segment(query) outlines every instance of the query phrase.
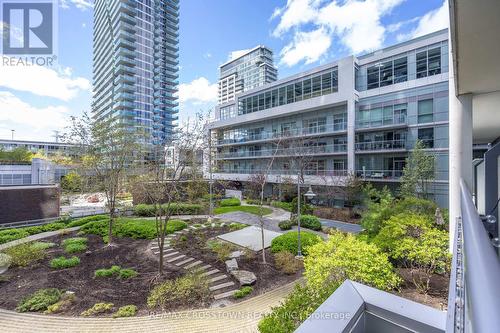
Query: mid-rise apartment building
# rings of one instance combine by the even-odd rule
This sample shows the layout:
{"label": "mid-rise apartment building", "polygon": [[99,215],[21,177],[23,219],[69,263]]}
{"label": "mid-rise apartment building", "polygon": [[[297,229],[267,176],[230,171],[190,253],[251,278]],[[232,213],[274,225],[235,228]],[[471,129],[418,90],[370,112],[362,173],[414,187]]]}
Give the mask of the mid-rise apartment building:
{"label": "mid-rise apartment building", "polygon": [[[269,183],[281,183],[285,177],[297,178],[297,172],[291,165],[291,155],[297,154],[297,145],[309,147],[301,153],[309,155],[303,184],[332,186],[340,184],[348,174],[354,174],[363,179],[394,188],[398,187],[407,158],[418,138],[424,142],[427,151],[435,155],[435,180],[429,190],[434,199],[442,206],[447,206],[448,180],[448,32],[443,30],[358,57],[350,56],[274,82],[237,94],[232,105],[234,111],[226,112],[227,105],[218,105],[216,119],[210,126],[215,156],[212,178],[245,182],[254,174],[267,171]],[[269,160],[274,157],[272,168],[268,172]]]}
{"label": "mid-rise apartment building", "polygon": [[145,146],[162,145],[170,138],[178,113],[177,91],[178,87],[179,25],[179,0],[96,0],[94,14],[94,43],[93,72],[94,76],[93,117],[98,120],[110,119],[134,132],[140,132],[145,139]]}
{"label": "mid-rise apartment building", "polygon": [[260,45],[247,51],[235,58],[221,65],[219,69],[220,78],[218,84],[218,96],[219,104],[222,104],[234,101],[236,94],[259,87],[277,80],[277,70],[273,64],[273,51],[264,46]]}

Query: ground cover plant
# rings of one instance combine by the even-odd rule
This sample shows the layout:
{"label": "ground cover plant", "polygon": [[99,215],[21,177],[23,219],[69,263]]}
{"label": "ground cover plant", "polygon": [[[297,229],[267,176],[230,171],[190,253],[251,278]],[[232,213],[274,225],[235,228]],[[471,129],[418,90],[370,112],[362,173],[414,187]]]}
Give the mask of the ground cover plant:
{"label": "ground cover plant", "polygon": [[80,264],[80,260],[78,257],[74,256],[67,258],[63,256],[61,256],[51,260],[50,265],[51,268],[57,269],[61,269],[70,268]]}
{"label": "ground cover plant", "polygon": [[[169,208],[173,215],[196,215],[203,214],[206,209],[203,205],[199,204],[181,203],[171,203]],[[155,217],[155,206],[146,204],[139,204],[134,207],[134,215],[145,217]],[[164,209],[168,206],[163,205]]]}
{"label": "ground cover plant", "polygon": [[66,223],[60,222],[55,222],[47,224],[38,226],[20,228],[4,229],[0,229],[0,244],[6,243],[15,240],[39,233],[58,230],[67,227]]}
{"label": "ground cover plant", "polygon": [[113,318],[130,317],[132,317],[136,315],[137,310],[137,306],[133,305],[128,305],[120,307],[114,314],[113,312]]}
{"label": "ground cover plant", "polygon": [[[223,207],[218,207],[213,210],[216,215],[221,214],[238,211],[245,212],[257,215],[259,215],[259,211],[261,208],[257,206],[227,206]],[[263,215],[267,215],[272,213],[271,209],[267,207],[262,207],[262,209]]]}
{"label": "ground cover plant", "polygon": [[87,238],[81,237],[77,237],[73,238],[70,238],[66,239],[62,242],[62,246],[63,246],[66,253],[73,253],[85,251],[87,248]]}
{"label": "ground cover plant", "polygon": [[253,287],[249,286],[245,286],[235,292],[233,296],[237,299],[243,298],[248,295],[252,293],[253,289]]}
{"label": "ground cover plant", "polygon": [[221,206],[219,207],[241,206],[241,201],[237,198],[228,198],[220,201],[219,205]]}
{"label": "ground cover plant", "polygon": [[30,295],[26,297],[21,300],[16,308],[17,312],[27,312],[29,311],[34,312],[47,310],[48,307],[58,302],[60,299],[63,293],[61,290],[54,288],[49,288],[47,289],[41,289]]}
{"label": "ground cover plant", "polygon": [[100,302],[102,303],[97,303],[95,304],[90,308],[86,310],[81,313],[81,316],[93,316],[111,311],[114,305],[113,303],[108,303]]}
{"label": "ground cover plant", "polygon": [[33,263],[41,260],[45,258],[46,254],[44,249],[37,245],[33,246],[33,243],[25,243],[7,249],[4,251],[11,259],[11,266],[27,266]]}

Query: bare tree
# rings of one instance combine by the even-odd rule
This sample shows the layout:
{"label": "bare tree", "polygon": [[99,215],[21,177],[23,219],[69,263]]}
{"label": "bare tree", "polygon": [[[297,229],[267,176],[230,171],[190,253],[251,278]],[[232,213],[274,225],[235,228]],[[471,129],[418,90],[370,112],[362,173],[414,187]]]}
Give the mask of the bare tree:
{"label": "bare tree", "polygon": [[169,167],[165,165],[167,150],[163,145],[159,145],[154,151],[154,155],[150,162],[146,164],[143,174],[137,182],[147,200],[154,206],[155,215],[156,239],[159,250],[159,261],[158,272],[159,276],[163,275],[164,258],[163,257],[165,241],[170,219],[176,212],[176,207],[175,202],[182,198],[183,189],[183,185],[190,176],[197,173],[195,169],[197,162],[193,163],[191,156],[196,155],[198,151],[202,150],[205,142],[205,128],[207,124],[205,117],[200,114],[192,121],[187,122],[174,133],[172,140],[164,143],[172,148],[176,156]]}

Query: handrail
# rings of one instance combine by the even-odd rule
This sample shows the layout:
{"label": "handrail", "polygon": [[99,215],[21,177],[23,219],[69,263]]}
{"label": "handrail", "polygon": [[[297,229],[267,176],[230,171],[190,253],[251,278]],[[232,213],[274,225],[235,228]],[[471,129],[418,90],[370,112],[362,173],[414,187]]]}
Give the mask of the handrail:
{"label": "handrail", "polygon": [[500,279],[500,261],[491,243],[488,235],[480,219],[473,202],[472,197],[465,183],[462,179],[460,183],[461,191],[461,208],[464,238],[465,272],[465,288],[466,292],[465,315],[465,324],[470,321],[473,332],[492,332],[500,330],[500,287],[499,283]]}

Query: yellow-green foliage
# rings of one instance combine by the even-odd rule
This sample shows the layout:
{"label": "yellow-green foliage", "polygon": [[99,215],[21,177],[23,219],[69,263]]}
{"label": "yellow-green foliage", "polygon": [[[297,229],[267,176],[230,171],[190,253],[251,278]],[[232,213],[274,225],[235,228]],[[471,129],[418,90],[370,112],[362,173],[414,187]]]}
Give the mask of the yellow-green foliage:
{"label": "yellow-green foliage", "polygon": [[114,304],[112,303],[96,303],[95,305],[90,308],[86,310],[81,313],[81,316],[91,316],[103,313],[108,312],[113,308]]}
{"label": "yellow-green foliage", "polygon": [[60,299],[62,295],[62,291],[58,289],[54,288],[50,288],[46,289],[41,289],[30,295],[29,295],[21,300],[16,308],[17,312],[40,311],[45,310],[51,305],[57,303]]}
{"label": "yellow-green foliage", "polygon": [[70,293],[72,294],[64,294],[61,299],[56,303],[48,306],[44,313],[47,314],[59,313],[66,310],[67,309],[73,304],[76,298],[74,294]]}
{"label": "yellow-green foliage", "polygon": [[217,254],[217,256],[218,260],[223,261],[227,260],[231,254],[236,248],[231,244],[226,242],[214,240],[209,240],[207,243],[207,247]]}
{"label": "yellow-green foliage", "polygon": [[304,263],[305,269],[305,275],[308,285],[318,290],[327,283],[332,282],[340,284],[346,279],[350,279],[362,283],[384,290],[390,290],[396,288],[400,282],[400,278],[395,274],[386,254],[380,251],[377,246],[370,244],[358,239],[351,235],[345,235],[339,232],[330,235],[328,240],[309,247],[309,254],[305,259]]}
{"label": "yellow-green foliage", "polygon": [[137,306],[133,305],[128,305],[120,307],[113,315],[113,318],[128,317],[130,317],[135,316],[135,315],[137,311]]}
{"label": "yellow-green foliage", "polygon": [[45,253],[44,249],[43,249],[38,246],[33,246],[33,243],[26,243],[22,244],[9,248],[4,252],[11,257],[11,266],[27,266],[32,263],[42,259],[45,257]]}
{"label": "yellow-green foliage", "polygon": [[296,259],[294,254],[291,253],[287,251],[283,251],[274,254],[275,264],[277,268],[286,274],[294,274],[299,271],[302,267],[302,261]]}

